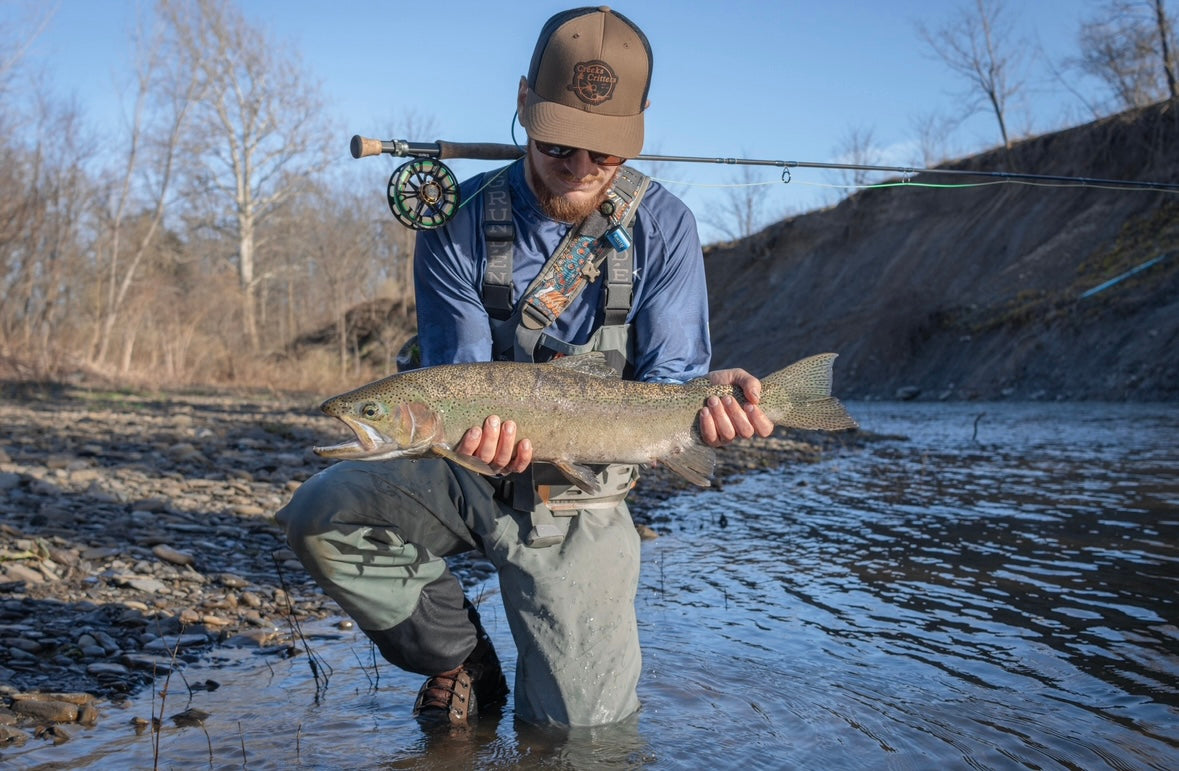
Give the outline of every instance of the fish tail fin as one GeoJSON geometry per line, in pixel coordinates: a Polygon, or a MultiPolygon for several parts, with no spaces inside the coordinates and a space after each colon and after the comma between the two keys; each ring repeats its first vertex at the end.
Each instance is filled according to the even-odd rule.
{"type": "Polygon", "coordinates": [[[761,379],[762,389],[760,404],[763,410],[777,425],[792,428],[833,431],[859,427],[838,399],[831,395],[835,353],[824,353],[805,358],[761,379]]]}

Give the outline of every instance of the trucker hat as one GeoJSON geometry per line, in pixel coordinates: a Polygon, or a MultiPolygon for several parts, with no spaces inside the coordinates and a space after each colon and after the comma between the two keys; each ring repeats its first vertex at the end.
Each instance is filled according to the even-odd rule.
{"type": "Polygon", "coordinates": [[[644,138],[643,112],[647,102],[652,66],[652,55],[648,39],[630,19],[605,6],[577,8],[554,15],[543,27],[533,54],[527,78],[527,94],[520,121],[533,140],[632,158],[640,153],[644,138]]]}

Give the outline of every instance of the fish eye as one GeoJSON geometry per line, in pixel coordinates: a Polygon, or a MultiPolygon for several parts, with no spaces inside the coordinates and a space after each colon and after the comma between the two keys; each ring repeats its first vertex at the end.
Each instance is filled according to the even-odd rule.
{"type": "Polygon", "coordinates": [[[360,411],[363,417],[371,419],[381,416],[382,412],[380,404],[376,402],[368,402],[363,404],[360,411]]]}

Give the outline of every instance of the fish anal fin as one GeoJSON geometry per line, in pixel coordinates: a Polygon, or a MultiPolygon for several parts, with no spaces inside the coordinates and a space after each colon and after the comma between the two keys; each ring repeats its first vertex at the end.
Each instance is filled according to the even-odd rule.
{"type": "Polygon", "coordinates": [[[687,481],[703,487],[711,486],[711,480],[716,464],[716,452],[705,444],[695,443],[682,449],[657,459],[658,463],[662,464],[687,481]]]}
{"type": "Polygon", "coordinates": [[[562,459],[556,459],[548,461],[556,468],[573,484],[586,494],[594,494],[600,490],[597,478],[593,471],[587,466],[562,459]]]}

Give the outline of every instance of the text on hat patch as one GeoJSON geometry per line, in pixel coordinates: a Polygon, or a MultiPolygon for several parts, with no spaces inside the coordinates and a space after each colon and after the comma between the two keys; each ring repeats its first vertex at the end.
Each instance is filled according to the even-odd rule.
{"type": "Polygon", "coordinates": [[[591,60],[575,64],[571,82],[567,89],[574,92],[579,99],[590,106],[599,105],[612,98],[618,79],[614,71],[606,62],[599,60],[591,60]]]}

